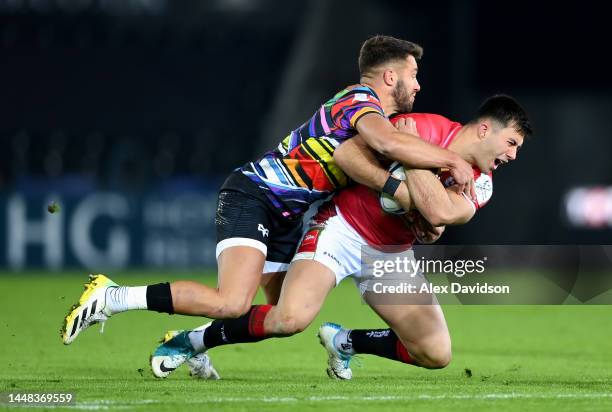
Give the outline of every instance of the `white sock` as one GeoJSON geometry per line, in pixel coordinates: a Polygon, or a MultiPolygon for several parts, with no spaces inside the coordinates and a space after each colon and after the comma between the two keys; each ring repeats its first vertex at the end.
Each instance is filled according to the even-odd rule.
{"type": "Polygon", "coordinates": [[[203,352],[207,349],[205,348],[203,339],[206,328],[212,323],[210,322],[197,328],[189,332],[188,335],[191,344],[197,353],[203,352]]]}
{"type": "Polygon", "coordinates": [[[146,286],[134,287],[127,287],[123,286],[121,287],[112,287],[107,290],[106,295],[106,303],[112,314],[118,313],[131,310],[147,309],[147,303],[146,294],[147,288],[146,286]]]}

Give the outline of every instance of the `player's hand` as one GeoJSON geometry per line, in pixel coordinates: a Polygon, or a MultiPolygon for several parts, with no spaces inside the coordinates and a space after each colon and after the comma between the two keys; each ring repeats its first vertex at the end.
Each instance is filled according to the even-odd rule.
{"type": "Polygon", "coordinates": [[[441,236],[445,230],[445,226],[441,226],[437,227],[433,226],[419,213],[415,211],[412,211],[407,214],[412,223],[411,227],[414,234],[416,238],[420,243],[425,244],[430,244],[436,242],[441,236]]]}
{"type": "Polygon", "coordinates": [[[396,129],[401,132],[411,134],[420,137],[416,126],[416,121],[414,120],[415,119],[403,117],[405,118],[400,118],[395,124],[396,129]]]}
{"type": "Polygon", "coordinates": [[[476,194],[474,185],[473,172],[472,166],[463,159],[457,156],[457,160],[453,166],[449,168],[449,172],[454,179],[460,190],[464,193],[471,199],[475,201],[476,199],[476,194]]]}

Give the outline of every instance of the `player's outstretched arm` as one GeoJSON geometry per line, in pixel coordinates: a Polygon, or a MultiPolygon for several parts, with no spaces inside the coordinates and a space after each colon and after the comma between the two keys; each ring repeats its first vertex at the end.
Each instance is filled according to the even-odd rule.
{"type": "MultiPolygon", "coordinates": [[[[414,135],[399,131],[386,119],[375,113],[368,113],[359,119],[355,127],[363,140],[369,147],[388,158],[399,162],[409,168],[423,169],[440,168],[448,168],[458,185],[471,197],[475,196],[472,167],[463,159],[455,153],[429,143],[414,135]]],[[[351,175],[351,171],[344,170],[347,174],[351,175]]],[[[368,186],[373,187],[365,183],[368,186]]]]}
{"type": "MultiPolygon", "coordinates": [[[[395,198],[405,210],[418,209],[425,218],[436,226],[441,226],[447,224],[459,224],[466,223],[473,216],[473,208],[457,188],[453,189],[445,189],[437,178],[430,171],[422,170],[423,174],[419,179],[411,178],[399,186],[394,196],[395,198]],[[413,184],[417,186],[413,190],[417,199],[413,200],[408,186],[411,180],[418,180],[413,184]]],[[[334,158],[338,166],[354,180],[379,192],[381,191],[389,175],[388,171],[384,169],[359,135],[346,141],[335,150],[334,158]]]]}
{"type": "Polygon", "coordinates": [[[425,170],[410,169],[406,171],[406,182],[410,194],[411,200],[424,218],[434,226],[453,225],[457,225],[466,223],[472,218],[475,213],[475,207],[469,199],[461,192],[456,188],[445,188],[439,180],[432,172],[425,170]]]}

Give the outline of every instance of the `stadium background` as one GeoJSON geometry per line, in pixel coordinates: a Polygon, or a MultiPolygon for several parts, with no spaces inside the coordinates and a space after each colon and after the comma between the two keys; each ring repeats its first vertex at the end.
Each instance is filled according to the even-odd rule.
{"type": "MultiPolygon", "coordinates": [[[[334,320],[348,327],[385,327],[347,281],[334,290],[311,327],[293,338],[217,348],[211,354],[223,380],[216,382],[195,381],[179,370],[164,382],[152,379],[146,358],[168,328],[191,328],[204,322],[199,318],[133,312],[111,319],[104,335],[88,330],[70,347],[61,345],[57,330],[68,307],[81,291],[86,272],[109,271],[117,282],[139,285],[187,277],[215,285],[213,221],[217,189],[227,172],[271,148],[339,88],[357,81],[357,53],[363,39],[380,32],[419,42],[426,48],[419,75],[422,87],[414,111],[439,113],[466,122],[483,99],[498,91],[516,96],[529,111],[536,132],[513,165],[496,171],[494,200],[467,226],[448,229],[442,241],[453,244],[609,244],[612,225],[612,92],[608,15],[592,1],[571,1],[558,5],[530,1],[494,2],[477,0],[401,1],[306,0],[295,2],[259,0],[0,0],[0,292],[0,411],[2,393],[28,390],[76,392],[77,402],[70,410],[185,410],[205,407],[216,410],[338,410],[567,411],[612,409],[610,305],[491,306],[445,305],[444,310],[453,341],[453,362],[443,370],[429,371],[370,356],[363,357],[351,383],[330,381],[324,373],[325,354],[314,338],[319,323],[334,320]],[[61,212],[49,215],[45,207],[56,200],[61,212]]],[[[608,273],[585,280],[609,291],[590,302],[612,302],[608,273]]]]}
{"type": "Polygon", "coordinates": [[[384,33],[416,41],[426,48],[419,75],[422,86],[414,111],[439,113],[466,122],[484,98],[500,91],[517,97],[528,110],[536,131],[513,166],[497,171],[494,199],[469,226],[448,230],[444,242],[494,244],[605,243],[612,232],[612,166],[608,159],[612,149],[612,103],[609,59],[605,59],[606,16],[587,2],[573,2],[568,8],[518,1],[503,5],[487,1],[363,2],[311,0],[288,5],[269,0],[170,1],[166,0],[1,0],[0,5],[0,138],[3,144],[0,153],[0,264],[11,270],[33,267],[55,268],[196,267],[214,266],[213,213],[217,189],[227,172],[271,148],[337,90],[358,80],[356,59],[361,42],[371,34],[384,33]],[[54,199],[62,206],[62,213],[50,216],[44,209],[54,199]]]}

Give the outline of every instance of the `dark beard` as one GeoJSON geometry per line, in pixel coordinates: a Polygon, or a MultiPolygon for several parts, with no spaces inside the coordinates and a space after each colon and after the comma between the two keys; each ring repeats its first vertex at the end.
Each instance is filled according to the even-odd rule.
{"type": "Polygon", "coordinates": [[[411,112],[413,104],[410,100],[410,97],[405,88],[405,84],[402,80],[398,80],[395,88],[393,89],[392,96],[397,107],[397,113],[407,113],[411,112]]]}

